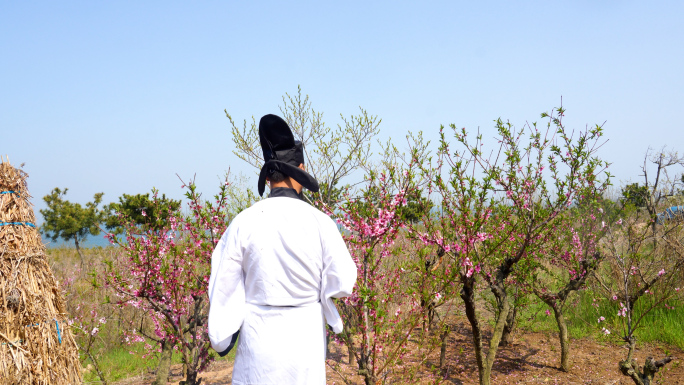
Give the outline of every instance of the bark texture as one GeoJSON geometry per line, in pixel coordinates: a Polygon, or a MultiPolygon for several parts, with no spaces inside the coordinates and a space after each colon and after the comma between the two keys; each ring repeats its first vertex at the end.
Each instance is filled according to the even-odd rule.
{"type": "Polygon", "coordinates": [[[648,357],[642,369],[637,364],[636,359],[633,358],[633,354],[635,349],[635,339],[632,337],[629,342],[629,350],[627,359],[620,362],[619,367],[621,372],[626,376],[631,378],[636,385],[651,385],[653,379],[658,371],[668,363],[675,359],[671,356],[657,361],[652,357],[648,357]]]}
{"type": "Polygon", "coordinates": [[[446,364],[446,360],[447,338],[448,338],[450,331],[450,327],[449,325],[445,325],[440,335],[441,344],[440,349],[440,369],[444,369],[446,364]]]}
{"type": "Polygon", "coordinates": [[[570,364],[569,353],[570,353],[569,336],[567,325],[562,312],[560,308],[556,306],[557,307],[553,307],[554,313],[555,318],[559,329],[559,339],[561,347],[561,360],[560,369],[565,372],[569,372],[570,368],[570,364]]]}
{"type": "Polygon", "coordinates": [[[478,318],[476,312],[476,307],[474,293],[475,280],[471,277],[466,279],[463,283],[460,294],[465,304],[466,315],[471,327],[473,334],[473,343],[475,350],[476,364],[477,362],[479,377],[479,381],[481,385],[489,385],[489,378],[487,378],[485,383],[484,372],[485,362],[482,350],[482,336],[478,318]]]}
{"type": "Polygon", "coordinates": [[[475,286],[475,281],[473,277],[463,279],[464,283],[461,290],[461,297],[464,301],[466,311],[466,315],[471,325],[471,329],[473,333],[473,340],[475,349],[476,361],[478,366],[479,380],[480,385],[491,385],[491,372],[506,321],[507,316],[510,311],[510,303],[505,297],[505,290],[503,295],[502,308],[498,317],[485,355],[482,344],[482,330],[476,312],[476,306],[474,294],[475,286]]]}
{"type": "Polygon", "coordinates": [[[512,333],[516,326],[517,310],[518,306],[513,305],[506,318],[506,321],[501,339],[500,346],[501,347],[507,346],[512,343],[512,333]]]}
{"type": "Polygon", "coordinates": [[[161,342],[161,346],[162,350],[158,367],[155,380],[151,385],[166,385],[168,381],[172,357],[173,347],[170,343],[165,340],[161,342]]]}
{"type": "Polygon", "coordinates": [[[348,353],[348,359],[349,365],[353,367],[356,363],[355,354],[354,356],[353,348],[349,345],[347,345],[348,353]]]}

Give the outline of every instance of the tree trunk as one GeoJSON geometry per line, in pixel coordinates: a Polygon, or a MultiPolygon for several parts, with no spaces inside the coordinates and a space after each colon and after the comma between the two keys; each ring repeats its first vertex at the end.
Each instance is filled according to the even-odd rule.
{"type": "Polygon", "coordinates": [[[643,375],[644,385],[650,385],[652,381],[659,369],[674,359],[674,357],[667,357],[664,359],[657,361],[655,361],[653,357],[647,357],[643,370],[644,371],[643,375]]]}
{"type": "Polygon", "coordinates": [[[515,326],[517,315],[517,306],[513,305],[506,318],[506,323],[505,323],[503,332],[499,346],[501,347],[509,345],[512,341],[512,333],[515,328],[515,326]]]}
{"type": "Polygon", "coordinates": [[[200,385],[202,382],[202,378],[198,378],[199,373],[197,369],[198,369],[198,362],[197,347],[192,347],[188,353],[187,348],[185,348],[183,352],[183,371],[185,380],[179,382],[179,385],[200,385]]]}
{"type": "Polygon", "coordinates": [[[541,300],[553,309],[559,332],[559,340],[561,347],[561,351],[560,370],[566,372],[570,372],[570,347],[569,334],[566,321],[563,314],[563,307],[562,302],[551,296],[543,296],[538,293],[536,293],[541,300]]]}
{"type": "Polygon", "coordinates": [[[103,385],[108,385],[108,383],[105,378],[104,374],[102,372],[97,361],[91,353],[89,348],[88,350],[85,350],[85,352],[90,359],[93,364],[98,376],[102,382],[103,385]]]}
{"type": "Polygon", "coordinates": [[[447,342],[447,338],[450,332],[450,327],[449,325],[445,325],[440,336],[441,343],[440,350],[440,364],[439,362],[440,369],[444,369],[446,362],[446,354],[447,342]]]}
{"type": "MultiPolygon", "coordinates": [[[[372,355],[370,337],[370,318],[369,314],[368,303],[364,300],[362,307],[361,317],[362,317],[361,321],[363,324],[361,350],[358,364],[359,368],[359,374],[363,376],[366,385],[376,385],[376,380],[374,370],[376,368],[370,369],[370,363],[372,355]]],[[[368,276],[370,268],[370,253],[365,253],[363,265],[363,278],[364,286],[368,281],[368,276]]]]}
{"type": "Polygon", "coordinates": [[[481,385],[489,385],[490,383],[491,371],[501,339],[508,315],[511,310],[511,305],[509,300],[504,297],[503,304],[503,308],[497,320],[493,331],[488,350],[485,363],[485,374],[486,382],[481,381],[481,385]]]}
{"type": "Polygon", "coordinates": [[[187,370],[186,377],[185,381],[181,381],[179,385],[201,385],[202,382],[202,378],[198,378],[199,373],[198,373],[196,365],[188,365],[187,370]]]}
{"type": "Polygon", "coordinates": [[[158,367],[155,381],[150,385],[166,385],[168,381],[172,356],[173,348],[172,344],[166,340],[161,341],[162,350],[158,367]]]}
{"type": "Polygon", "coordinates": [[[485,357],[482,347],[482,334],[480,324],[477,318],[474,294],[475,285],[475,281],[473,277],[463,280],[463,286],[461,290],[461,297],[464,301],[466,311],[466,315],[471,325],[475,349],[476,360],[478,367],[480,385],[491,385],[491,371],[496,355],[508,314],[511,310],[511,305],[505,294],[505,290],[501,291],[501,287],[497,287],[492,290],[499,298],[500,309],[485,357]]]}
{"type": "Polygon", "coordinates": [[[179,382],[179,385],[201,385],[202,379],[197,377],[198,373],[193,369],[192,370],[188,370],[185,380],[179,382]]]}
{"type": "Polygon", "coordinates": [[[84,265],[84,257],[80,248],[80,246],[79,241],[77,236],[75,236],[74,239],[77,253],[79,254],[81,262],[81,267],[85,266],[84,265]]]}
{"type": "Polygon", "coordinates": [[[349,345],[347,345],[348,353],[348,361],[350,366],[355,366],[356,364],[356,359],[353,351],[353,347],[349,345]]]}
{"type": "Polygon", "coordinates": [[[560,370],[565,372],[569,372],[570,368],[570,350],[569,335],[566,322],[563,315],[562,310],[560,306],[552,306],[559,331],[559,337],[561,348],[561,357],[560,370]]]}
{"type": "Polygon", "coordinates": [[[648,357],[643,367],[643,372],[640,372],[636,361],[633,357],[636,341],[634,337],[631,337],[629,343],[629,350],[627,359],[619,363],[619,367],[621,372],[632,379],[636,385],[650,385],[654,377],[661,367],[674,360],[674,357],[667,357],[656,362],[653,357],[648,357]]]}
{"type": "Polygon", "coordinates": [[[428,305],[428,330],[431,331],[434,329],[434,321],[436,313],[436,305],[434,301],[430,301],[428,305]]]}
{"type": "Polygon", "coordinates": [[[359,375],[363,376],[365,385],[376,385],[376,379],[372,372],[368,366],[368,362],[369,358],[362,353],[359,362],[359,372],[358,370],[359,375]]]}
{"type": "Polygon", "coordinates": [[[479,381],[481,385],[489,385],[489,378],[484,378],[485,369],[485,365],[482,347],[482,336],[480,327],[476,312],[476,307],[474,293],[475,280],[471,277],[463,281],[463,285],[461,289],[460,295],[463,300],[465,305],[466,315],[470,324],[473,335],[473,343],[475,350],[475,354],[479,377],[479,381]]]}

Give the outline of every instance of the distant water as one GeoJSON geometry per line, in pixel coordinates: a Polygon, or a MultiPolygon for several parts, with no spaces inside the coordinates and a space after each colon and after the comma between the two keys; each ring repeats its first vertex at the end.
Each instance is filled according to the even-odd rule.
{"type": "MultiPolygon", "coordinates": [[[[87,237],[85,241],[79,243],[81,247],[89,248],[98,246],[103,247],[110,246],[109,242],[104,236],[104,234],[99,234],[101,235],[95,236],[91,235],[87,237]]],[[[63,240],[59,239],[53,242],[51,239],[42,234],[41,234],[43,242],[46,243],[48,248],[69,247],[76,248],[73,240],[69,242],[64,242],[63,240]]]]}

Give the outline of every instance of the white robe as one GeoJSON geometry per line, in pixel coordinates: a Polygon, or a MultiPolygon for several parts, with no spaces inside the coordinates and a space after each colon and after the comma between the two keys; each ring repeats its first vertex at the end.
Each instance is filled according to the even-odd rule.
{"type": "Polygon", "coordinates": [[[258,202],[235,217],[214,250],[209,285],[210,309],[208,323],[208,331],[212,346],[217,352],[224,352],[229,345],[233,334],[240,330],[233,374],[233,385],[302,384],[325,384],[326,320],[336,334],[342,332],[343,324],[332,299],[350,295],[356,280],[357,269],[334,221],[326,215],[303,201],[288,197],[272,197],[258,202]]]}

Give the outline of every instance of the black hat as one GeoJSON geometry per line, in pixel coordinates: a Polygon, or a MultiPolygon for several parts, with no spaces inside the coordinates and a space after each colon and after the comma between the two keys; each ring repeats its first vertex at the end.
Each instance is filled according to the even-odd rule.
{"type": "Polygon", "coordinates": [[[273,172],[278,171],[294,179],[304,187],[313,192],[318,192],[319,188],[318,182],[309,174],[297,166],[304,163],[303,145],[300,141],[296,141],[289,126],[283,119],[275,115],[269,114],[262,117],[259,124],[259,135],[265,163],[262,167],[259,177],[258,184],[258,191],[260,196],[264,194],[266,177],[273,172]]]}

